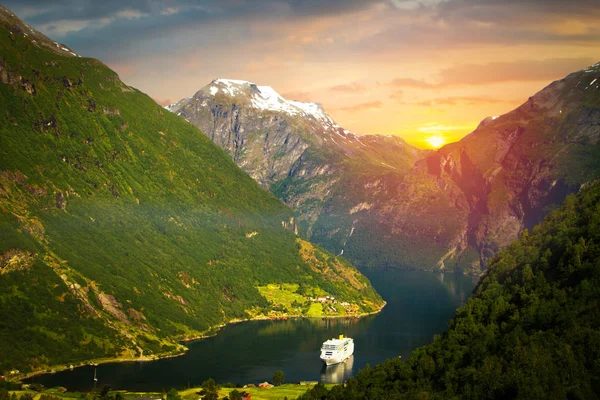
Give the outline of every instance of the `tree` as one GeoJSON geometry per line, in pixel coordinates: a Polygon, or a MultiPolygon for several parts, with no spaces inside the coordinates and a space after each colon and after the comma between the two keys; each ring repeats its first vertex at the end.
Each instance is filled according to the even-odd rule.
{"type": "Polygon", "coordinates": [[[282,385],[285,381],[285,376],[283,371],[279,370],[277,370],[274,374],[272,380],[273,385],[277,386],[282,385]]]}
{"type": "Polygon", "coordinates": [[[229,400],[241,400],[241,393],[237,390],[235,389],[229,392],[229,400]]]}
{"type": "Polygon", "coordinates": [[[200,393],[204,400],[217,400],[219,399],[218,392],[219,387],[215,383],[214,379],[210,378],[209,379],[205,381],[202,385],[202,390],[200,393]]]}
{"type": "Polygon", "coordinates": [[[166,399],[167,400],[181,400],[181,396],[179,394],[176,389],[172,388],[167,392],[166,399]]]}

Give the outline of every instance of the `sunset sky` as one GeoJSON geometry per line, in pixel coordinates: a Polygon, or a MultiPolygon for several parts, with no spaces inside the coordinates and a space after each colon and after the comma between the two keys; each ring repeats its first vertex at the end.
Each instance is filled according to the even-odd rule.
{"type": "Polygon", "coordinates": [[[192,95],[215,78],[241,79],[272,87],[286,98],[321,103],[339,125],[359,133],[375,133],[399,135],[418,147],[428,147],[427,139],[438,135],[447,141],[456,141],[474,129],[481,119],[510,111],[553,80],[600,61],[600,5],[598,0],[393,0],[384,1],[330,0],[102,0],[10,0],[1,2],[31,25],[56,40],[65,43],[81,55],[100,59],[116,71],[126,83],[142,90],[164,105],[192,95]]]}

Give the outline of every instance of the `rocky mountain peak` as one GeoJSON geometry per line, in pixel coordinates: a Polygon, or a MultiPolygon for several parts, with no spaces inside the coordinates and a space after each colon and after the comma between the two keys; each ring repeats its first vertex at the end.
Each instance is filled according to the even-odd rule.
{"type": "Polygon", "coordinates": [[[212,102],[217,102],[241,103],[259,112],[268,112],[283,113],[293,117],[299,116],[313,119],[321,124],[326,128],[336,130],[340,128],[319,103],[290,100],[286,99],[270,86],[260,86],[252,82],[242,80],[218,78],[214,80],[209,84],[201,89],[194,96],[165,107],[171,111],[177,113],[191,102],[197,101],[202,106],[206,107],[212,102]]]}

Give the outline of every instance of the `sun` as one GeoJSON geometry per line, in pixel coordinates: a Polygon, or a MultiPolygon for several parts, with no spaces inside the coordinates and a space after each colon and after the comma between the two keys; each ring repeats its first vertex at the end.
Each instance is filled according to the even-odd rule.
{"type": "Polygon", "coordinates": [[[430,136],[430,137],[426,139],[426,141],[432,148],[436,149],[442,147],[446,142],[445,138],[444,137],[439,135],[434,135],[436,136],[430,136]]]}

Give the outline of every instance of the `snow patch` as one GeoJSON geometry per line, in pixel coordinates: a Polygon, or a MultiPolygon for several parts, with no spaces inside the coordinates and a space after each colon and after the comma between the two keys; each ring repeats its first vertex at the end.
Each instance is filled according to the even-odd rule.
{"type": "Polygon", "coordinates": [[[213,96],[217,94],[216,93],[220,90],[215,86],[211,86],[210,90],[210,94],[213,96]]]}
{"type": "MultiPolygon", "coordinates": [[[[220,78],[213,81],[213,84],[217,84],[222,91],[231,96],[244,95],[250,95],[250,103],[253,108],[265,111],[270,111],[283,112],[293,116],[298,115],[304,115],[312,117],[318,121],[330,127],[335,129],[339,127],[323,109],[321,105],[317,103],[303,102],[285,99],[270,86],[258,86],[251,82],[241,80],[225,79],[220,78]]],[[[212,86],[209,92],[214,95],[212,86]]]]}

